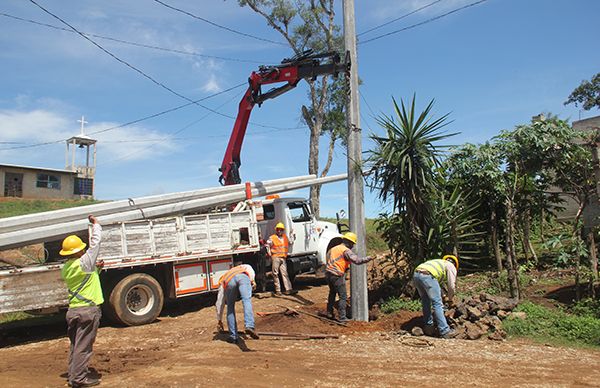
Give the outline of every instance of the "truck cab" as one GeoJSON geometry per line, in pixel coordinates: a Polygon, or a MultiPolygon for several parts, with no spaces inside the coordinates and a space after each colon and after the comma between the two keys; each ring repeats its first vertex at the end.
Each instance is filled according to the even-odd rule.
{"type": "MultiPolygon", "coordinates": [[[[288,261],[288,272],[291,278],[298,274],[305,273],[320,273],[325,266],[329,249],[342,242],[342,237],[334,223],[317,220],[312,211],[309,201],[303,198],[281,198],[277,196],[272,196],[262,201],[263,219],[258,222],[261,237],[266,241],[275,231],[275,225],[281,221],[285,226],[285,231],[290,242],[288,261]]],[[[266,267],[271,267],[269,262],[266,267]]]]}

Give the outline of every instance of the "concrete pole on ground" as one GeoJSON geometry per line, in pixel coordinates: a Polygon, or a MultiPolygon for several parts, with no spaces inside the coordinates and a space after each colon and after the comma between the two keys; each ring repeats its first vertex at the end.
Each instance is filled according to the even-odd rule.
{"type": "MultiPolygon", "coordinates": [[[[350,92],[347,110],[347,121],[348,131],[347,148],[349,215],[350,230],[357,234],[358,240],[354,249],[360,257],[366,256],[366,233],[364,213],[364,192],[362,170],[362,140],[360,124],[359,96],[358,91],[358,73],[356,43],[354,0],[343,0],[343,20],[345,47],[350,56],[351,64],[349,81],[350,87],[350,92]]],[[[351,265],[351,296],[352,318],[358,321],[368,321],[367,271],[365,265],[351,265]]]]}

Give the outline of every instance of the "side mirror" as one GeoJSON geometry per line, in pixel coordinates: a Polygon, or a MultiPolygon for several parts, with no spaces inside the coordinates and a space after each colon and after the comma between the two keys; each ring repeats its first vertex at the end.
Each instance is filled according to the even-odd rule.
{"type": "Polygon", "coordinates": [[[341,218],[345,218],[346,214],[345,210],[343,209],[342,209],[337,213],[336,214],[336,218],[337,216],[338,220],[341,218]]]}

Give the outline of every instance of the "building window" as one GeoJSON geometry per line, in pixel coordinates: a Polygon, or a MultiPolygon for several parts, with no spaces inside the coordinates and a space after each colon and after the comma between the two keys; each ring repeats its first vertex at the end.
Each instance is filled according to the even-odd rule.
{"type": "Polygon", "coordinates": [[[93,194],[93,179],[87,178],[75,178],[74,185],[74,194],[77,195],[85,195],[92,196],[93,194]]]}
{"type": "Polygon", "coordinates": [[[51,175],[47,174],[37,174],[37,180],[36,187],[41,188],[57,189],[60,190],[60,176],[51,175]]]}

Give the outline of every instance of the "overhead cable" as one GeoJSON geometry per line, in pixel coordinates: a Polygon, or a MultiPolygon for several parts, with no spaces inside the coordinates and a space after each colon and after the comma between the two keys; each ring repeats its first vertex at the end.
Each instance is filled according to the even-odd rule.
{"type": "Polygon", "coordinates": [[[192,13],[168,4],[160,0],[154,0],[155,2],[175,11],[182,13],[191,17],[202,21],[216,27],[233,33],[239,35],[251,38],[257,40],[274,44],[281,45],[288,47],[286,43],[271,40],[246,33],[221,25],[202,17],[196,15],[192,13]]]}
{"type": "Polygon", "coordinates": [[[376,30],[388,25],[405,18],[423,10],[436,4],[444,0],[436,0],[431,3],[427,4],[408,13],[384,23],[371,28],[358,34],[357,33],[357,37],[376,30]]]}
{"type": "MultiPolygon", "coordinates": [[[[128,41],[116,38],[85,32],[81,32],[83,35],[111,41],[123,44],[139,47],[185,55],[227,61],[250,63],[264,64],[266,61],[260,61],[211,55],[190,51],[168,48],[136,42],[128,41]]],[[[73,33],[77,33],[71,29],[70,29],[28,19],[0,12],[0,16],[2,16],[13,19],[53,29],[73,33]]]]}
{"type": "Polygon", "coordinates": [[[488,0],[480,0],[475,2],[474,2],[458,8],[437,16],[415,24],[384,34],[362,41],[358,41],[358,45],[367,43],[395,34],[417,27],[437,20],[470,7],[472,7],[485,2],[488,0]]]}

